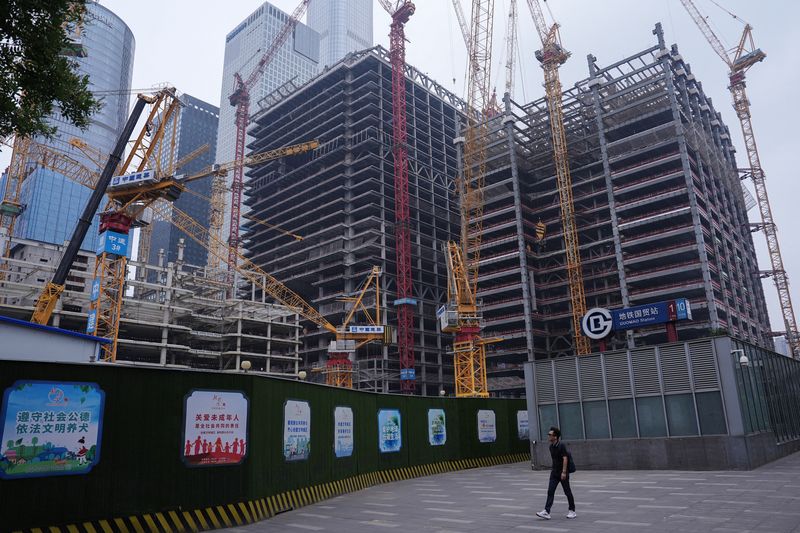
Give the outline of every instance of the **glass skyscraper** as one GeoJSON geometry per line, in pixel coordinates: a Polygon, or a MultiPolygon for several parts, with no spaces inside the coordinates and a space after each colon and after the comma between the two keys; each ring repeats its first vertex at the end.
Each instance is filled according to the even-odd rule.
{"type": "MultiPolygon", "coordinates": [[[[219,119],[219,108],[185,93],[180,98],[184,105],[181,111],[177,128],[177,139],[174,160],[178,161],[205,144],[209,144],[209,149],[176,170],[176,174],[193,175],[214,163],[219,119]]],[[[178,243],[181,238],[185,238],[184,261],[188,264],[205,267],[207,260],[207,253],[206,249],[170,223],[165,221],[155,221],[151,240],[149,264],[157,264],[160,249],[164,250],[164,264],[177,259],[178,243]]],[[[204,227],[209,227],[212,177],[208,177],[187,183],[187,189],[174,204],[177,208],[191,216],[204,227]]]]}
{"type": "MultiPolygon", "coordinates": [[[[237,72],[246,80],[290,16],[266,1],[226,36],[219,118],[219,131],[216,153],[216,162],[223,163],[235,160],[235,109],[228,100],[234,89],[234,76],[237,72]]],[[[279,50],[251,92],[250,97],[250,115],[256,114],[265,104],[262,100],[275,90],[290,82],[299,85],[305,83],[319,71],[319,34],[302,23],[298,23],[293,33],[279,50]]],[[[227,238],[229,232],[230,198],[228,194],[223,229],[223,238],[227,238]]],[[[229,186],[232,179],[232,172],[228,176],[229,186]]]]}
{"type": "MultiPolygon", "coordinates": [[[[135,43],[134,36],[125,22],[107,8],[95,2],[88,2],[84,28],[80,40],[87,57],[76,57],[79,73],[89,76],[89,87],[103,103],[102,108],[92,116],[90,125],[83,131],[68,123],[56,112],[48,121],[59,129],[53,139],[35,139],[40,143],[53,147],[85,165],[88,169],[99,171],[105,164],[105,158],[86,154],[69,144],[71,138],[81,139],[98,154],[110,154],[128,117],[135,43]]],[[[37,165],[22,184],[21,199],[24,209],[15,226],[15,236],[62,245],[70,236],[91,192],[88,188],[75,183],[67,177],[37,165]]],[[[93,250],[97,239],[98,219],[97,215],[82,247],[93,250]]]]}
{"type": "Polygon", "coordinates": [[[373,0],[328,0],[320,2],[311,2],[308,9],[308,25],[320,34],[320,63],[323,67],[335,64],[348,53],[373,47],[373,0]]]}

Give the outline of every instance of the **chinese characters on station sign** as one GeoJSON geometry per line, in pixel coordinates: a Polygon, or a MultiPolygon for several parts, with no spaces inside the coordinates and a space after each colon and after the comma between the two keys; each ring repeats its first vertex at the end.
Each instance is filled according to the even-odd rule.
{"type": "Polygon", "coordinates": [[[336,406],[334,413],[335,428],[334,443],[334,450],[336,458],[348,457],[353,454],[354,444],[353,410],[349,407],[344,407],[336,406]]]}
{"type": "Polygon", "coordinates": [[[447,439],[446,430],[446,417],[444,409],[428,409],[429,442],[431,446],[437,446],[444,445],[447,439]]]}
{"type": "Polygon", "coordinates": [[[478,432],[479,441],[483,443],[490,443],[496,441],[496,425],[495,412],[492,410],[480,410],[477,412],[478,432]]]}
{"type": "Polygon", "coordinates": [[[286,461],[298,461],[308,459],[310,452],[310,407],[308,402],[302,401],[289,400],[285,402],[284,411],[284,456],[286,461]]]}
{"type": "Polygon", "coordinates": [[[400,411],[395,409],[381,409],[378,414],[379,448],[381,453],[398,452],[402,446],[401,417],[400,411]]]}
{"type": "Polygon", "coordinates": [[[2,429],[0,443],[0,478],[5,479],[87,473],[99,462],[104,402],[104,392],[94,383],[18,381],[5,391],[2,410],[2,429]]]}
{"type": "Polygon", "coordinates": [[[207,466],[228,465],[241,463],[246,455],[248,443],[247,423],[249,402],[244,393],[225,391],[194,390],[186,397],[184,414],[183,459],[188,466],[207,466]]]}
{"type": "Polygon", "coordinates": [[[612,311],[613,325],[613,330],[624,330],[682,320],[692,320],[690,301],[684,298],[667,301],[654,303],[612,311]]]}

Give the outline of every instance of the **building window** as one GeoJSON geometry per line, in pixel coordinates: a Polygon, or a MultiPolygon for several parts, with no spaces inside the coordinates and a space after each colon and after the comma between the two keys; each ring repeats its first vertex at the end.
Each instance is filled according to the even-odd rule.
{"type": "Polygon", "coordinates": [[[664,417],[663,403],[661,396],[655,396],[651,397],[642,397],[636,399],[636,405],[637,409],[640,434],[640,438],[657,437],[663,437],[667,436],[666,425],[664,417]]]}

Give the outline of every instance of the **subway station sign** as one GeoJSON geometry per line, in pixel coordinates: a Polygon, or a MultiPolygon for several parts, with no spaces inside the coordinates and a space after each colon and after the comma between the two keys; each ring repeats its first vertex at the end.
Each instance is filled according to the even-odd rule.
{"type": "Polygon", "coordinates": [[[582,325],[583,333],[590,338],[596,340],[603,339],[613,331],[619,331],[669,323],[681,320],[692,320],[691,304],[685,297],[673,300],[653,303],[633,307],[610,310],[602,308],[591,308],[582,319],[582,325]]]}
{"type": "Polygon", "coordinates": [[[690,301],[684,298],[674,300],[654,303],[611,311],[614,330],[622,330],[631,329],[681,320],[692,320],[690,301]]]}

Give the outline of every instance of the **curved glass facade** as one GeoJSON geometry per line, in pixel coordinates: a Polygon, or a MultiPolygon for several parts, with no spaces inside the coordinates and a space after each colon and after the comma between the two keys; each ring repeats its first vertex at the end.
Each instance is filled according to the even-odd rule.
{"type": "MultiPolygon", "coordinates": [[[[105,158],[98,155],[110,153],[127,119],[129,106],[135,43],[134,36],[125,22],[107,8],[95,2],[88,2],[88,12],[80,41],[87,56],[75,58],[81,73],[89,76],[89,88],[102,100],[103,106],[92,118],[90,125],[84,131],[66,122],[57,112],[48,120],[59,130],[52,139],[36,139],[42,144],[48,145],[85,165],[89,170],[99,170],[105,165],[105,158]],[[71,138],[79,138],[94,150],[90,156],[68,144],[71,138]]],[[[37,166],[32,162],[34,168],[22,185],[21,200],[25,207],[16,224],[15,233],[19,237],[57,244],[61,244],[69,238],[91,192],[88,188],[76,184],[63,175],[37,166]]],[[[97,216],[83,244],[83,249],[93,249],[97,236],[97,216]]]]}

